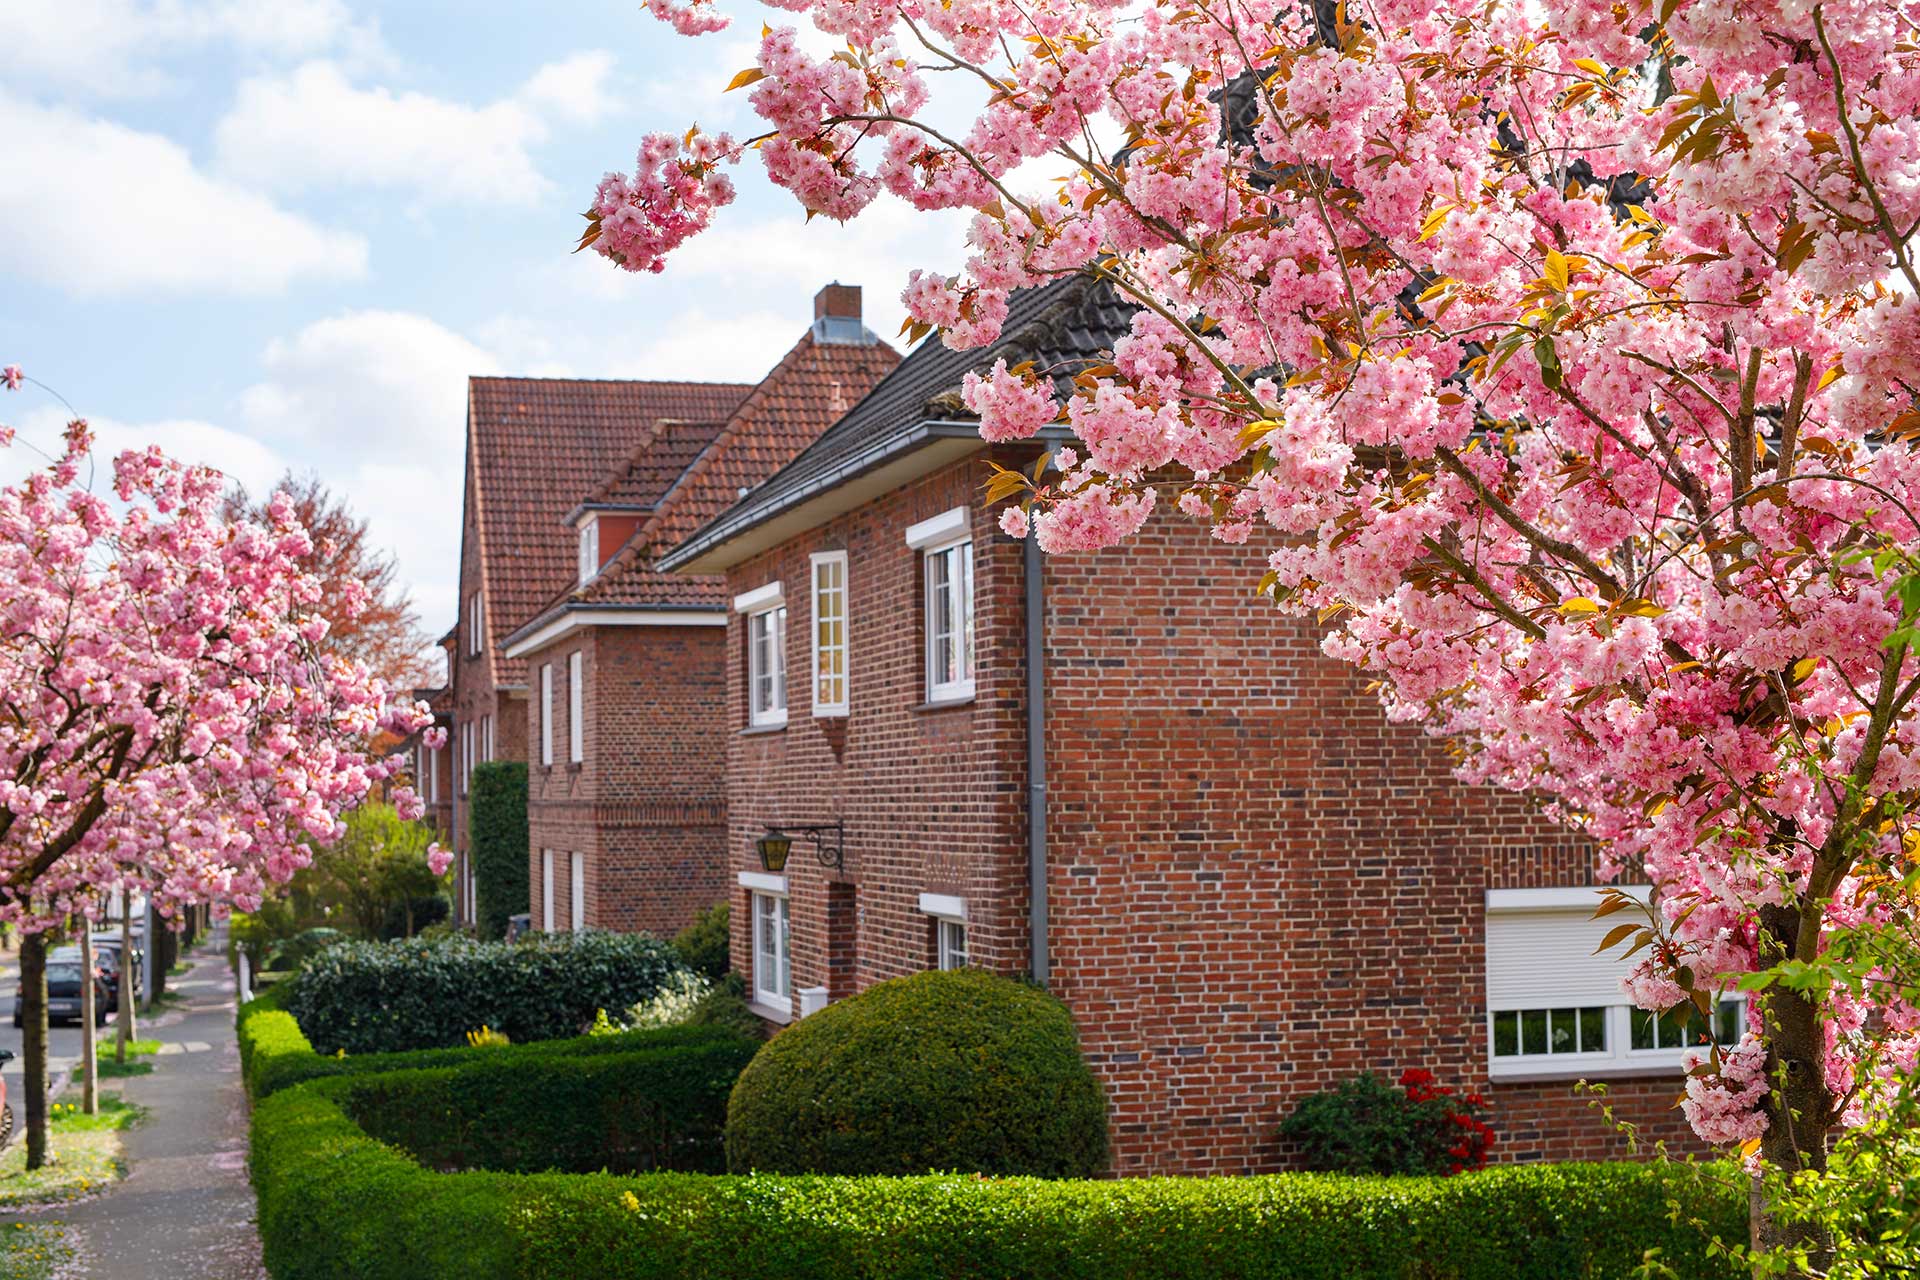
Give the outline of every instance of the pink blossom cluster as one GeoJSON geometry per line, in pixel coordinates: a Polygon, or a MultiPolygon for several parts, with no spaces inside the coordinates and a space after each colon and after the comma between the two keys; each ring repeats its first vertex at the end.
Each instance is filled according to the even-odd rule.
{"type": "Polygon", "coordinates": [[[1759,1036],[1749,1031],[1738,1044],[1721,1051],[1718,1069],[1713,1071],[1708,1051],[1690,1048],[1682,1052],[1682,1063],[1688,1074],[1682,1108],[1694,1130],[1705,1141],[1718,1145],[1734,1145],[1757,1139],[1767,1130],[1769,1119],[1759,1106],[1769,1091],[1766,1069],[1768,1057],[1766,1046],[1759,1036]]]}
{"type": "MultiPolygon", "coordinates": [[[[1645,876],[1657,887],[1659,943],[1628,981],[1635,1002],[1662,1009],[1759,966],[1764,910],[1799,912],[1813,955],[1834,935],[1914,907],[1861,867],[1909,868],[1904,842],[1920,802],[1920,664],[1904,641],[1901,579],[1920,540],[1920,259],[1920,65],[1909,17],[1877,0],[1706,0],[1674,8],[1640,0],[1377,0],[1332,48],[1305,7],[1257,0],[940,0],[780,0],[846,49],[815,59],[791,31],[763,39],[755,101],[766,169],[810,211],[850,218],[888,190],[921,209],[971,212],[956,270],[913,273],[902,296],[909,316],[958,351],[1000,342],[1014,291],[1089,272],[1137,315],[1110,355],[1066,384],[995,361],[962,389],[987,441],[1004,444],[1064,421],[1080,439],[1001,526],[1054,552],[1096,552],[1138,532],[1165,486],[1223,542],[1261,545],[1277,605],[1303,617],[1337,612],[1323,647],[1378,680],[1389,715],[1460,743],[1463,779],[1532,793],[1596,845],[1603,874],[1645,876]]],[[[1879,996],[1823,1002],[1824,1077],[1838,1099],[1920,1052],[1920,1011],[1879,996]]],[[[1763,1058],[1784,1051],[1763,1025],[1716,1082],[1691,1090],[1695,1126],[1718,1142],[1756,1131],[1763,1058]]],[[[704,227],[714,203],[695,186],[662,185],[645,225],[704,227]]],[[[685,237],[649,239],[647,265],[685,237]]]]}
{"type": "Polygon", "coordinates": [[[588,214],[590,225],[583,243],[628,271],[660,272],[667,253],[710,224],[714,211],[731,203],[736,195],[732,182],[719,166],[738,162],[743,149],[726,134],[711,135],[692,130],[682,139],[663,134],[648,135],[638,151],[632,176],[609,172],[601,181],[588,214]]]}
{"type": "MultiPolygon", "coordinates": [[[[394,776],[400,761],[371,750],[378,733],[412,734],[432,721],[425,704],[399,699],[363,666],[327,651],[319,580],[299,567],[311,543],[284,494],[272,501],[266,522],[229,521],[222,513],[223,477],[213,469],[181,465],[154,448],[123,453],[113,462],[113,502],[89,489],[91,431],[75,420],[60,459],[0,493],[0,745],[0,917],[36,929],[75,912],[93,915],[105,897],[124,885],[143,887],[166,912],[194,901],[252,909],[270,883],[284,881],[309,860],[312,842],[334,839],[343,813],[394,776]]],[[[417,817],[423,806],[410,788],[393,791],[400,812],[417,817]]]]}

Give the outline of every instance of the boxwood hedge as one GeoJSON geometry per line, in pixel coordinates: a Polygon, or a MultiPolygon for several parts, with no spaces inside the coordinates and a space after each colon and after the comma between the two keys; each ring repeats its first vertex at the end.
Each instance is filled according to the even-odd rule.
{"type": "Polygon", "coordinates": [[[471,842],[475,876],[477,926],[482,938],[503,938],[510,916],[529,911],[530,889],[529,868],[528,765],[521,761],[495,761],[475,765],[470,784],[471,842]]]}
{"type": "Polygon", "coordinates": [[[466,1046],[375,1054],[321,1055],[314,1050],[292,1015],[283,1010],[284,994],[277,988],[239,1007],[237,1025],[243,1080],[249,1094],[257,1099],[311,1079],[345,1075],[359,1076],[409,1070],[457,1067],[476,1062],[515,1062],[537,1057],[587,1057],[642,1052],[679,1046],[729,1045],[750,1058],[759,1042],[723,1026],[679,1026],[485,1048],[466,1046]]]}
{"type": "Polygon", "coordinates": [[[1047,1180],[935,1176],[888,1178],[577,1174],[435,1173],[369,1136],[347,1112],[369,1079],[319,1080],[263,1099],[255,1109],[251,1164],[267,1265],[277,1280],[467,1280],[474,1276],[559,1280],[614,1274],[634,1280],[730,1280],[747,1275],[785,1280],[1156,1280],[1623,1280],[1652,1248],[1674,1274],[1703,1279],[1737,1274],[1705,1251],[1709,1232],[1738,1240],[1746,1227],[1740,1192],[1673,1167],[1623,1164],[1511,1166],[1452,1178],[1355,1179],[1328,1174],[1202,1179],[1047,1180]]]}
{"type": "Polygon", "coordinates": [[[506,1033],[515,1043],[576,1036],[592,1023],[597,1009],[620,1010],[653,997],[667,977],[685,971],[669,944],[647,936],[593,931],[539,936],[513,944],[454,938],[433,941],[351,942],[328,948],[310,960],[285,1005],[316,1050],[327,1055],[341,1048],[355,1054],[455,1046],[463,1043],[467,1032],[485,1025],[506,1033]]]}

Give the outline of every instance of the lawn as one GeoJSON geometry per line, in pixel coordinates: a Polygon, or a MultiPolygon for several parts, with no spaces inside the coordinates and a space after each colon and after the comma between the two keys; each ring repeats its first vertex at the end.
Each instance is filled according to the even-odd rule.
{"type": "Polygon", "coordinates": [[[0,1210],[17,1206],[70,1202],[86,1196],[123,1177],[126,1169],[119,1132],[140,1120],[146,1110],[113,1095],[102,1095],[98,1115],[85,1115],[76,1103],[55,1103],[50,1123],[54,1159],[38,1171],[27,1172],[24,1134],[15,1140],[0,1158],[0,1210]]]}
{"type": "MultiPolygon", "coordinates": [[[[103,1039],[98,1046],[98,1077],[102,1079],[121,1078],[151,1074],[155,1064],[138,1060],[157,1054],[161,1042],[156,1039],[135,1039],[128,1043],[128,1061],[122,1063],[116,1059],[112,1039],[103,1039]]],[[[72,1072],[72,1080],[79,1081],[82,1077],[82,1068],[76,1065],[72,1072]]]]}
{"type": "Polygon", "coordinates": [[[0,1280],[47,1280],[74,1258],[74,1251],[66,1240],[64,1227],[56,1222],[25,1223],[17,1222],[0,1227],[0,1280]]]}

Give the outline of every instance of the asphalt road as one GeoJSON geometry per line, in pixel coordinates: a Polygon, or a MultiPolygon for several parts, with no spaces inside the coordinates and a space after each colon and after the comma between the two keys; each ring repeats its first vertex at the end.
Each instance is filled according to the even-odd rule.
{"type": "MultiPolygon", "coordinates": [[[[23,1030],[14,1028],[11,1019],[18,982],[18,965],[10,959],[0,967],[0,1047],[11,1051],[16,1058],[0,1069],[0,1078],[4,1078],[8,1098],[15,1106],[16,1118],[20,1116],[19,1100],[22,1086],[22,1067],[21,1060],[23,1030]]],[[[57,1083],[69,1068],[79,1062],[81,1051],[81,1029],[76,1021],[50,1024],[49,1080],[57,1083]]],[[[108,1024],[98,1029],[97,1040],[103,1054],[111,1051],[116,1015],[110,1015],[108,1024]]]]}

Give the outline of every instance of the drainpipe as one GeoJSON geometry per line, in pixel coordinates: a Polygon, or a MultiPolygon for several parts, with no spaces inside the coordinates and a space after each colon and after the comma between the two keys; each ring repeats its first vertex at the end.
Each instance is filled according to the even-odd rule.
{"type": "Polygon", "coordinates": [[[1033,980],[1044,988],[1050,981],[1046,845],[1046,760],[1044,735],[1045,655],[1043,556],[1031,530],[1024,542],[1024,556],[1028,800],[1028,854],[1030,898],[1031,966],[1033,980]]]}

